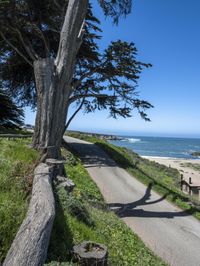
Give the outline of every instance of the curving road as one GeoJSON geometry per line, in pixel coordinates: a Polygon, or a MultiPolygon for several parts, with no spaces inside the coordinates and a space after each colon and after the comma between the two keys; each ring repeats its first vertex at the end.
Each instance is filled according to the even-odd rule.
{"type": "Polygon", "coordinates": [[[78,152],[83,163],[88,172],[100,189],[106,201],[109,205],[111,209],[115,210],[117,213],[132,230],[137,233],[147,246],[171,266],[200,266],[200,222],[194,218],[168,202],[162,197],[151,190],[151,185],[147,187],[131,176],[123,169],[117,166],[115,162],[103,151],[95,145],[84,141],[69,137],[65,137],[65,139],[73,149],[78,152]]]}

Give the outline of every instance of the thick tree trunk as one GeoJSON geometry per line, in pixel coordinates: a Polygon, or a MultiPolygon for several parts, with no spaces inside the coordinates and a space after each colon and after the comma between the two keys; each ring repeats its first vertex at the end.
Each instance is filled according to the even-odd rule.
{"type": "Polygon", "coordinates": [[[48,58],[46,59],[42,59],[34,62],[34,70],[36,83],[37,93],[37,112],[35,125],[35,129],[33,139],[33,147],[41,151],[46,157],[42,159],[51,158],[58,158],[60,155],[60,147],[64,129],[64,125],[66,120],[67,108],[67,102],[69,95],[69,89],[67,92],[67,81],[66,83],[65,94],[60,87],[60,84],[55,65],[53,59],[48,58]]]}
{"type": "Polygon", "coordinates": [[[82,28],[87,10],[88,0],[69,0],[68,6],[60,36],[60,41],[57,55],[55,60],[50,58],[41,59],[34,62],[34,69],[37,94],[37,111],[34,136],[33,137],[33,147],[39,150],[41,150],[44,155],[42,158],[43,162],[47,158],[59,158],[60,154],[60,148],[65,125],[68,106],[68,101],[71,91],[71,83],[75,66],[76,56],[79,48],[82,42],[81,38],[82,34],[82,28]]]}
{"type": "Polygon", "coordinates": [[[51,167],[44,164],[40,164],[35,170],[35,174],[33,186],[32,197],[30,202],[28,211],[27,215],[20,228],[13,242],[5,260],[3,266],[39,266],[44,264],[46,258],[50,236],[55,214],[55,205],[51,182],[52,183],[53,172],[50,170],[51,167]]]}

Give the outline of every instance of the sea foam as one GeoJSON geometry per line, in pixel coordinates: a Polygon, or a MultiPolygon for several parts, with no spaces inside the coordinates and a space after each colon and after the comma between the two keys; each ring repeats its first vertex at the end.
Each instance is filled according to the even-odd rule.
{"type": "Polygon", "coordinates": [[[142,139],[132,138],[128,138],[127,140],[131,143],[134,143],[142,141],[140,140],[142,139]]]}

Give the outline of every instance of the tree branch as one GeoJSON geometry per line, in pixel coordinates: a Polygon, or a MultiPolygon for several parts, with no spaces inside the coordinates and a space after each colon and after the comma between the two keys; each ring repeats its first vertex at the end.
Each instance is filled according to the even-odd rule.
{"type": "Polygon", "coordinates": [[[56,66],[57,64],[58,73],[60,73],[64,71],[63,76],[67,76],[67,79],[70,80],[71,78],[71,72],[67,71],[67,66],[73,66],[77,51],[77,42],[81,42],[83,40],[78,39],[79,34],[84,20],[86,15],[88,3],[88,0],[69,0],[69,1],[65,17],[65,19],[61,32],[60,37],[60,41],[57,56],[55,62],[56,66]]]}
{"type": "Polygon", "coordinates": [[[4,41],[16,52],[31,66],[33,67],[33,65],[24,54],[19,51],[17,47],[16,47],[6,38],[4,34],[0,31],[0,33],[4,41]]]}
{"type": "Polygon", "coordinates": [[[69,126],[71,122],[77,114],[81,109],[84,103],[86,97],[83,97],[82,101],[81,102],[81,103],[77,109],[70,118],[65,126],[64,133],[66,130],[69,126]]]}
{"type": "Polygon", "coordinates": [[[28,40],[29,44],[26,44],[26,43],[23,36],[22,35],[21,31],[17,28],[15,28],[13,29],[17,32],[20,39],[26,51],[30,57],[33,61],[37,59],[38,59],[38,55],[37,55],[29,41],[28,40]]]}
{"type": "Polygon", "coordinates": [[[31,24],[33,28],[35,31],[36,32],[37,32],[39,36],[42,40],[44,43],[45,48],[46,52],[46,56],[49,57],[50,51],[48,43],[42,31],[36,24],[33,23],[31,24]]]}
{"type": "Polygon", "coordinates": [[[48,30],[56,33],[60,35],[60,31],[50,27],[48,27],[48,30]]]}
{"type": "Polygon", "coordinates": [[[80,80],[78,80],[73,84],[73,88],[74,90],[79,86],[80,86],[82,81],[86,78],[90,76],[96,72],[97,68],[96,68],[92,70],[83,75],[78,79],[80,80]]]}
{"type": "Polygon", "coordinates": [[[69,125],[74,118],[81,109],[85,101],[85,99],[90,97],[101,98],[105,97],[106,98],[116,98],[116,96],[115,95],[111,96],[110,96],[106,94],[96,94],[92,93],[88,94],[86,91],[86,94],[82,95],[78,95],[70,98],[69,101],[69,105],[73,102],[77,100],[82,98],[82,99],[81,103],[77,109],[70,118],[65,126],[63,134],[64,134],[64,133],[69,126],[69,125]]]}
{"type": "Polygon", "coordinates": [[[81,95],[72,96],[69,100],[69,104],[70,104],[79,99],[84,98],[92,98],[90,97],[97,98],[115,98],[118,96],[114,96],[113,94],[113,96],[105,94],[100,94],[91,93],[87,94],[81,95]]]}
{"type": "Polygon", "coordinates": [[[79,48],[80,49],[82,42],[83,36],[85,32],[85,20],[84,20],[81,26],[78,36],[77,41],[76,50],[78,53],[79,48]]]}
{"type": "Polygon", "coordinates": [[[73,84],[73,88],[76,89],[80,84],[81,86],[81,82],[86,78],[89,77],[94,74],[97,70],[105,65],[108,61],[107,60],[105,61],[104,62],[93,69],[89,71],[80,77],[79,80],[78,80],[73,84]]]}
{"type": "Polygon", "coordinates": [[[55,5],[59,10],[59,11],[63,11],[63,9],[60,4],[59,4],[57,0],[53,0],[53,1],[55,5]]]}

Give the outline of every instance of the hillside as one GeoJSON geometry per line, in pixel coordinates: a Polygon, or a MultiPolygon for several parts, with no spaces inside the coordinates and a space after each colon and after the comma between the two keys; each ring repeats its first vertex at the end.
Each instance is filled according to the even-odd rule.
{"type": "MultiPolygon", "coordinates": [[[[79,159],[66,149],[63,149],[63,154],[67,160],[66,169],[68,176],[76,183],[76,189],[70,194],[66,192],[63,188],[54,187],[56,203],[56,217],[49,247],[47,263],[51,265],[58,265],[62,261],[64,266],[69,264],[72,258],[71,250],[73,245],[81,242],[84,240],[93,240],[107,245],[109,252],[109,265],[164,265],[164,263],[149,250],[143,243],[113,212],[109,211],[97,187],[84,169],[79,159]]],[[[0,261],[3,261],[7,251],[26,213],[31,190],[31,174],[37,161],[37,153],[29,149],[27,146],[30,140],[1,140],[1,152],[0,161],[2,172],[0,176],[0,188],[1,202],[0,217],[1,222],[0,231],[0,242],[2,243],[0,252],[1,256],[0,261]]]]}

